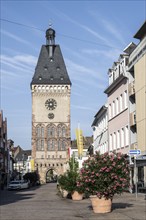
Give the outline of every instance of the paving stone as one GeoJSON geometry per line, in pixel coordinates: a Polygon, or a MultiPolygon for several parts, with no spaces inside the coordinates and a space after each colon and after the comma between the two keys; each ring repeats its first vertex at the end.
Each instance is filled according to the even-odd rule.
{"type": "Polygon", "coordinates": [[[111,213],[101,214],[95,214],[92,209],[90,199],[84,199],[80,201],[73,201],[70,199],[61,198],[57,193],[57,188],[55,183],[48,183],[50,184],[43,185],[39,187],[33,187],[27,190],[17,191],[7,191],[6,189],[0,192],[0,220],[146,220],[146,202],[144,194],[138,194],[137,199],[134,194],[126,193],[119,195],[115,195],[113,200],[112,211],[111,213]]]}

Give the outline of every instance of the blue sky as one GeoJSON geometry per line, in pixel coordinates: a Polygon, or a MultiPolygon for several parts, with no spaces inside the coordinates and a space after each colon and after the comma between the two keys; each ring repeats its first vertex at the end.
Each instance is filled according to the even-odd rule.
{"type": "Polygon", "coordinates": [[[133,37],[146,18],[146,4],[144,0],[132,1],[103,1],[83,1],[27,1],[1,0],[1,49],[0,53],[1,57],[1,107],[3,114],[7,119],[8,129],[8,138],[14,140],[15,146],[19,145],[24,149],[31,149],[31,95],[30,84],[40,51],[42,45],[46,43],[45,34],[46,29],[48,29],[50,21],[56,32],[56,44],[60,45],[64,58],[68,73],[72,82],[71,99],[71,138],[75,139],[75,129],[79,122],[84,136],[88,136],[92,135],[91,125],[94,119],[94,116],[101,106],[105,103],[107,99],[104,91],[108,85],[108,80],[107,71],[118,58],[123,49],[132,41],[138,43],[133,37]]]}

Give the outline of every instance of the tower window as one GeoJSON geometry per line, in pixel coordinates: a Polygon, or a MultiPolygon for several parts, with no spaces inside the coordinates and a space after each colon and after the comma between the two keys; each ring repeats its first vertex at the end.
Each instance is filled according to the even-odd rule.
{"type": "Polygon", "coordinates": [[[44,140],[41,140],[41,150],[44,150],[44,140]]]}
{"type": "Polygon", "coordinates": [[[55,137],[55,127],[53,126],[49,126],[48,129],[48,137],[50,138],[51,137],[55,137]]]}
{"type": "Polygon", "coordinates": [[[64,140],[59,140],[58,143],[58,149],[59,151],[63,151],[66,150],[66,141],[64,140]]]}
{"type": "Polygon", "coordinates": [[[43,138],[44,136],[44,127],[38,126],[36,128],[36,134],[37,138],[43,138]]]}
{"type": "Polygon", "coordinates": [[[55,140],[48,140],[48,151],[54,151],[55,149],[55,140]]]}
{"type": "Polygon", "coordinates": [[[65,137],[66,135],[66,129],[64,125],[62,128],[62,136],[65,137]]]}
{"type": "Polygon", "coordinates": [[[58,136],[61,137],[61,132],[62,134],[61,130],[61,126],[59,126],[58,129],[58,136]]]}
{"type": "Polygon", "coordinates": [[[64,141],[62,141],[62,150],[66,150],[66,142],[64,141]]]}
{"type": "Polygon", "coordinates": [[[57,133],[59,138],[60,137],[66,137],[66,130],[67,130],[65,125],[61,126],[63,125],[59,125],[58,128],[57,133]]]}

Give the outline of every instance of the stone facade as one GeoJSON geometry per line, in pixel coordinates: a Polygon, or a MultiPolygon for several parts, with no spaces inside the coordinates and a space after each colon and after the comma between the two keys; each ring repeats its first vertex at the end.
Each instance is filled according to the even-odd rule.
{"type": "MultiPolygon", "coordinates": [[[[51,92],[50,89],[46,90],[38,89],[38,86],[33,86],[32,89],[32,117],[32,156],[35,160],[35,165],[38,170],[43,182],[45,182],[46,172],[50,169],[55,170],[57,174],[62,174],[65,170],[65,164],[68,159],[68,149],[70,146],[70,86],[66,86],[66,89],[63,85],[61,90],[54,89],[55,86],[52,86],[53,90],[51,92]],[[54,115],[54,119],[49,119],[47,115],[51,112],[45,107],[45,102],[52,97],[57,103],[57,108],[52,111],[54,115]],[[41,150],[37,150],[37,145],[36,145],[38,138],[36,129],[38,125],[44,128],[44,136],[40,139],[44,141],[44,146],[41,150]],[[55,140],[54,150],[48,151],[48,142],[50,139],[48,136],[48,129],[50,125],[53,125],[53,128],[55,128],[54,134],[50,140],[55,140]],[[66,145],[66,150],[58,150],[58,143],[59,139],[65,141],[66,145]],[[58,132],[59,125],[66,127],[64,137],[59,136],[58,132]]],[[[40,88],[44,86],[39,86],[40,88]]]]}

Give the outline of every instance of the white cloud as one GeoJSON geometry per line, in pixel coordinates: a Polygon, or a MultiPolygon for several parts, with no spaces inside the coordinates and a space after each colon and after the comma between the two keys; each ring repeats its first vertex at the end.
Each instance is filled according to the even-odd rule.
{"type": "Polygon", "coordinates": [[[9,77],[21,76],[15,73],[17,72],[8,71],[1,69],[1,76],[11,76],[9,77]]]}
{"type": "Polygon", "coordinates": [[[33,56],[29,55],[23,55],[11,56],[1,55],[1,63],[12,68],[22,71],[28,72],[32,72],[34,71],[33,67],[34,67],[37,61],[37,58],[33,56]]]}
{"type": "Polygon", "coordinates": [[[74,87],[84,90],[88,90],[88,88],[84,86],[74,82],[73,87],[76,88],[74,87]]]}
{"type": "Polygon", "coordinates": [[[70,106],[76,109],[87,110],[88,112],[88,110],[92,111],[96,111],[96,109],[84,106],[78,105],[72,105],[70,106]]]}
{"type": "Polygon", "coordinates": [[[16,56],[13,58],[17,61],[22,62],[29,65],[36,65],[38,58],[31,55],[18,55],[20,56],[16,56]]]}
{"type": "Polygon", "coordinates": [[[118,49],[103,50],[91,49],[93,50],[89,49],[83,49],[82,52],[86,54],[88,54],[93,56],[97,55],[95,56],[101,56],[101,54],[103,58],[102,58],[103,60],[105,56],[106,57],[112,60],[118,59],[119,57],[119,53],[120,55],[122,51],[118,49]]]}
{"type": "Polygon", "coordinates": [[[80,24],[78,24],[80,27],[87,31],[91,34],[104,42],[107,46],[111,47],[111,43],[108,41],[110,40],[108,40],[101,35],[100,35],[96,32],[87,26],[80,24]]]}
{"type": "Polygon", "coordinates": [[[79,93],[77,92],[72,92],[73,97],[74,96],[82,97],[84,96],[79,93]]]}
{"type": "Polygon", "coordinates": [[[2,30],[1,29],[1,33],[19,42],[29,45],[31,45],[30,42],[27,41],[9,32],[2,30]]]}
{"type": "Polygon", "coordinates": [[[102,19],[103,27],[107,29],[106,30],[110,32],[113,36],[113,37],[118,39],[121,43],[125,45],[126,44],[122,34],[121,35],[119,27],[117,28],[110,22],[104,19],[102,19]]]}
{"type": "Polygon", "coordinates": [[[60,11],[58,11],[57,15],[61,17],[62,18],[63,18],[67,21],[68,21],[77,26],[86,31],[95,37],[102,41],[102,43],[106,44],[107,46],[112,47],[111,43],[108,38],[102,37],[104,36],[98,33],[98,32],[93,30],[89,27],[86,25],[79,23],[79,21],[74,20],[66,14],[60,11]]]}
{"type": "MultiPolygon", "coordinates": [[[[97,73],[97,70],[90,69],[89,67],[87,68],[86,66],[80,65],[68,59],[66,59],[66,63],[67,67],[68,68],[70,73],[71,73],[72,78],[77,79],[81,76],[84,77],[90,76],[88,77],[93,78],[91,77],[96,78],[101,80],[105,80],[105,78],[101,75],[103,74],[97,73]]],[[[89,80],[89,78],[85,78],[88,80],[89,80]]]]}
{"type": "Polygon", "coordinates": [[[20,94],[18,95],[22,94],[20,95],[24,94],[22,95],[28,95],[28,91],[27,93],[24,89],[21,88],[23,87],[19,88],[21,87],[17,88],[16,86],[14,87],[12,87],[12,82],[11,85],[7,85],[7,86],[3,84],[5,83],[0,83],[2,84],[1,87],[1,95],[2,95],[1,99],[4,103],[4,98],[6,94],[6,90],[8,93],[18,94],[16,95],[20,94]]]}

